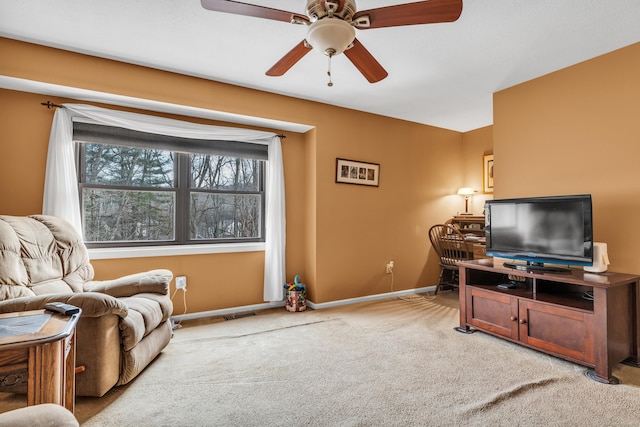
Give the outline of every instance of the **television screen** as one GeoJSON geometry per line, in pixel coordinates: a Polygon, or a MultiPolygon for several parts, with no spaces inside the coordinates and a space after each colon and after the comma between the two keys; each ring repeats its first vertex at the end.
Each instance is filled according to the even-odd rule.
{"type": "Polygon", "coordinates": [[[533,266],[541,266],[545,263],[572,265],[592,265],[593,255],[592,205],[590,195],[534,197],[527,198],[490,200],[485,203],[486,255],[524,261],[533,266]]]}

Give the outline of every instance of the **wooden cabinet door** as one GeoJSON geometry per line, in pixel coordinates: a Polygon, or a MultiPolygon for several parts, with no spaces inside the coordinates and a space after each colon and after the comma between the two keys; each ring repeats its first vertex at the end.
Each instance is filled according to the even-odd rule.
{"type": "Polygon", "coordinates": [[[518,340],[518,299],[505,294],[493,292],[471,287],[466,287],[466,301],[467,311],[466,320],[467,324],[479,329],[508,338],[518,340]]]}
{"type": "Polygon", "coordinates": [[[588,364],[595,364],[594,345],[594,327],[593,314],[583,311],[546,304],[528,300],[520,300],[519,309],[520,341],[526,344],[544,351],[588,364]]]}

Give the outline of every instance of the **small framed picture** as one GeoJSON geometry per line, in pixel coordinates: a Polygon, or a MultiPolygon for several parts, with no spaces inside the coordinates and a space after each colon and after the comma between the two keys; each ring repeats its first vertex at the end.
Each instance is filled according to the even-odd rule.
{"type": "Polygon", "coordinates": [[[494,154],[483,155],[483,193],[494,193],[494,154]]]}
{"type": "Polygon", "coordinates": [[[355,184],[359,185],[378,186],[379,184],[379,177],[380,165],[375,163],[370,163],[337,158],[336,161],[336,182],[339,183],[355,184]]]}

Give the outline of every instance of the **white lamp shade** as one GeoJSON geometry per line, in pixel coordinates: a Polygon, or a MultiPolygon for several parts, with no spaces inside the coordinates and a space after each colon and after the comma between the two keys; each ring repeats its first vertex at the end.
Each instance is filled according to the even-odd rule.
{"type": "Polygon", "coordinates": [[[465,187],[463,188],[459,188],[457,192],[458,195],[462,195],[467,196],[475,194],[476,192],[477,191],[472,188],[465,187]]]}
{"type": "Polygon", "coordinates": [[[348,23],[338,18],[325,18],[314,22],[310,25],[307,35],[307,41],[313,48],[318,50],[327,55],[337,55],[341,53],[352,43],[355,38],[355,29],[348,23]]]}

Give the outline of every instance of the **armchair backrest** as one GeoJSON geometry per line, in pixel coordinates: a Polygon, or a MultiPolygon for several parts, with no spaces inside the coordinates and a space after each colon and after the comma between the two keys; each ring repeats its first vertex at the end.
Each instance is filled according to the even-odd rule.
{"type": "Polygon", "coordinates": [[[55,293],[82,292],[84,283],[93,279],[94,272],[89,260],[88,252],[81,238],[69,223],[57,217],[44,215],[18,216],[0,216],[0,300],[55,293]]]}

